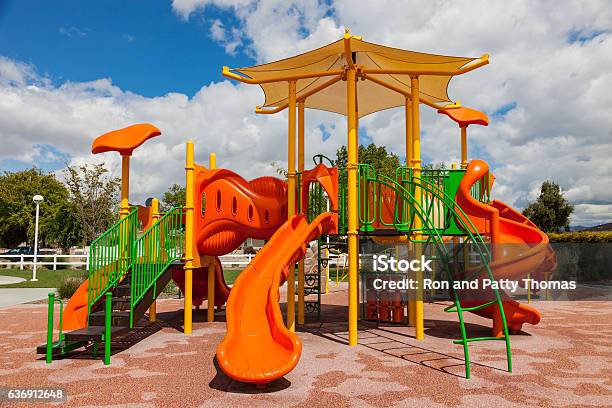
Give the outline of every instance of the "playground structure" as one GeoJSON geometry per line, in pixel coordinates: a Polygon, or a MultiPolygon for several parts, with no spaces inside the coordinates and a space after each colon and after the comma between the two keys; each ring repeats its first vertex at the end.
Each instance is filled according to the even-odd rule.
{"type": "MultiPolygon", "coordinates": [[[[406,51],[366,42],[347,31],[344,38],[321,48],[277,62],[235,70],[223,67],[223,75],[241,82],[261,85],[267,102],[255,111],[268,115],[288,109],[288,181],[266,176],[249,181],[227,169],[218,169],[213,154],[208,168],[195,164],[193,142],[186,142],[186,205],[160,214],[156,199],[147,207],[129,206],[129,157],[135,148],[161,132],[150,124],[136,125],[100,136],[92,145],[93,154],[117,150],[122,156],[121,219],[91,244],[89,276],[60,314],[60,339],[53,342],[53,306],[57,298],[50,296],[48,340],[39,351],[47,354],[47,361],[84,345],[105,345],[104,360],[109,363],[112,338],[135,328],[148,311],[149,321],[156,320],[155,301],[169,280],[174,278],[184,295],[184,334],[192,332],[192,309],[208,299],[207,321],[213,321],[215,308],[226,304],[227,335],[216,351],[220,368],[229,376],[237,380],[263,385],[290,372],[297,364],[303,348],[294,328],[305,321],[307,288],[303,259],[308,244],[317,239],[318,267],[329,261],[329,236],[337,243],[345,242],[348,262],[348,345],[356,345],[360,303],[367,304],[365,318],[404,323],[414,326],[417,340],[424,339],[423,285],[401,297],[372,297],[366,293],[359,301],[359,238],[400,245],[415,259],[426,254],[434,260],[441,275],[451,282],[462,280],[510,278],[530,273],[536,275],[554,268],[555,260],[546,235],[520,213],[489,196],[494,179],[484,161],[467,159],[467,126],[488,125],[487,115],[456,103],[448,105],[447,85],[453,77],[488,64],[488,56],[476,58],[452,57],[406,51]],[[391,176],[380,173],[369,164],[358,162],[358,119],[372,112],[402,105],[406,115],[406,163],[391,176]],[[458,123],[461,130],[461,165],[459,169],[421,170],[419,105],[431,106],[458,123]],[[305,108],[327,110],[348,116],[348,162],[343,169],[317,155],[313,169],[306,169],[304,156],[305,108]],[[232,252],[248,237],[269,240],[230,288],[226,285],[218,256],[232,252]],[[281,313],[279,287],[287,282],[287,308],[285,322],[281,313]]],[[[508,371],[512,371],[509,330],[519,331],[524,323],[537,324],[541,318],[537,310],[517,302],[495,289],[466,300],[456,289],[451,289],[448,311],[458,314],[461,338],[454,343],[463,345],[467,379],[470,375],[468,344],[473,341],[502,340],[507,348],[508,371]],[[469,338],[462,318],[465,310],[493,320],[492,336],[469,338]]],[[[317,286],[319,304],[309,308],[320,314],[321,274],[319,270],[317,286]]],[[[415,273],[416,281],[423,282],[423,272],[415,273]]],[[[362,285],[369,279],[364,271],[362,285]]]]}

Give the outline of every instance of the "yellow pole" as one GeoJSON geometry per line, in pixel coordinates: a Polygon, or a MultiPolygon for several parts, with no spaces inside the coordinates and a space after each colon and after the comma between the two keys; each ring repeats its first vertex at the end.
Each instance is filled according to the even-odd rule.
{"type": "MultiPolygon", "coordinates": [[[[160,216],[159,209],[159,201],[157,198],[153,198],[151,202],[152,222],[154,225],[158,221],[160,216]]],[[[149,322],[156,322],[156,300],[155,298],[149,308],[149,322]]],[[[154,257],[154,262],[157,258],[158,255],[155,251],[153,255],[154,257]]],[[[159,237],[154,237],[154,239],[159,239],[159,237]]]]}
{"type": "MultiPolygon", "coordinates": [[[[296,153],[295,149],[296,129],[296,81],[289,81],[288,121],[288,212],[288,219],[292,218],[295,214],[296,204],[296,178],[295,157],[296,153]]],[[[287,328],[294,333],[295,330],[295,278],[294,265],[290,265],[289,268],[287,282],[287,328]]]]}
{"type": "Polygon", "coordinates": [[[466,169],[468,164],[467,157],[467,126],[462,126],[460,127],[461,131],[461,167],[462,169],[466,169]]]}
{"type": "Polygon", "coordinates": [[[122,218],[126,217],[129,213],[129,177],[130,155],[122,155],[122,167],[121,190],[120,217],[122,218]]]}
{"type": "MultiPolygon", "coordinates": [[[[301,176],[304,169],[304,137],[305,115],[304,109],[305,107],[305,103],[302,99],[298,104],[298,147],[297,151],[298,161],[298,171],[301,176]]],[[[298,264],[298,318],[297,320],[298,324],[304,324],[305,318],[305,288],[304,259],[301,259],[298,264]]],[[[299,193],[301,197],[302,185],[302,180],[300,176],[299,193]]],[[[300,213],[304,214],[303,210],[306,203],[301,203],[300,213]]]]}
{"type": "MultiPolygon", "coordinates": [[[[420,136],[419,87],[419,80],[418,76],[411,76],[412,105],[412,137],[413,141],[412,152],[413,156],[412,163],[414,177],[418,183],[420,179],[421,171],[420,136]]],[[[415,318],[415,327],[416,339],[420,340],[424,338],[423,296],[423,272],[418,270],[416,274],[417,286],[414,312],[415,318]]],[[[419,259],[422,253],[422,245],[416,244],[415,258],[419,259]]],[[[417,184],[414,195],[417,200],[421,201],[421,190],[417,184]]],[[[415,229],[419,230],[422,226],[421,220],[417,217],[414,223],[415,229]]],[[[417,240],[421,238],[420,234],[416,233],[417,240]]]]}
{"type": "MultiPolygon", "coordinates": [[[[412,107],[410,97],[405,97],[405,119],[406,133],[405,152],[406,156],[405,160],[406,166],[412,166],[413,152],[413,145],[412,122],[413,124],[412,115],[412,107]]],[[[408,325],[412,327],[415,326],[415,304],[414,297],[411,290],[407,289],[408,297],[408,325]]],[[[408,254],[410,254],[410,243],[408,243],[408,254]]]]}
{"type": "Polygon", "coordinates": [[[347,159],[348,185],[348,245],[349,267],[349,298],[348,302],[349,314],[348,324],[349,328],[349,346],[357,345],[358,337],[357,329],[358,313],[358,211],[357,204],[358,200],[357,181],[358,159],[358,143],[356,113],[356,73],[354,69],[347,70],[347,109],[348,117],[347,121],[348,141],[348,155],[347,159]]]}
{"type": "MultiPolygon", "coordinates": [[[[208,305],[207,310],[207,322],[214,322],[215,293],[215,276],[216,262],[214,257],[209,257],[208,272],[207,295],[207,301],[208,305]]],[[[216,169],[216,153],[210,153],[209,158],[209,169],[216,169]]]]}
{"type": "Polygon", "coordinates": [[[405,157],[406,166],[410,166],[412,158],[412,147],[413,143],[412,128],[412,111],[411,107],[410,98],[406,96],[405,101],[405,121],[406,131],[405,137],[406,141],[405,142],[405,151],[406,159],[405,157]]]}
{"type": "Polygon", "coordinates": [[[186,146],[186,202],[185,209],[186,213],[185,222],[185,264],[184,268],[185,272],[184,309],[184,333],[189,335],[192,331],[192,298],[194,243],[194,171],[195,167],[194,158],[194,146],[193,141],[189,140],[186,146]]]}

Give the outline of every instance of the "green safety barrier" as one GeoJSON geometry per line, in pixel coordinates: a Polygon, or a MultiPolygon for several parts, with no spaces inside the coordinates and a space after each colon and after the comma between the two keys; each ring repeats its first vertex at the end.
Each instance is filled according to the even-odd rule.
{"type": "Polygon", "coordinates": [[[90,246],[88,282],[88,316],[91,312],[92,306],[97,303],[108,290],[116,286],[130,268],[132,260],[131,254],[134,241],[137,237],[138,225],[138,210],[133,206],[127,216],[121,219],[93,241],[90,246]]]}
{"type": "Polygon", "coordinates": [[[174,207],[167,212],[154,224],[141,235],[134,243],[132,254],[130,312],[130,327],[133,327],[133,313],[136,306],[151,288],[155,289],[158,279],[173,262],[182,258],[184,245],[185,234],[183,217],[185,212],[182,207],[174,207]]]}

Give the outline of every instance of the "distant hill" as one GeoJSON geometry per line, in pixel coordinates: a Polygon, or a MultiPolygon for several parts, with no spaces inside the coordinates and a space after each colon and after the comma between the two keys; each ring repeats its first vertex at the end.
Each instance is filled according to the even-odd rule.
{"type": "Polygon", "coordinates": [[[607,224],[603,224],[596,226],[588,228],[587,231],[612,231],[612,223],[605,223],[607,224]]]}
{"type": "Polygon", "coordinates": [[[586,231],[612,231],[612,223],[606,223],[599,225],[590,227],[580,226],[574,226],[570,227],[571,232],[586,231]]]}

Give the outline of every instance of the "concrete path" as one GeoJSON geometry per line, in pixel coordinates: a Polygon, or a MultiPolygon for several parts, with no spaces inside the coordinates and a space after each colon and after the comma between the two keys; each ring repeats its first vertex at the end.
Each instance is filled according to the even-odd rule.
{"type": "Polygon", "coordinates": [[[48,298],[48,293],[56,290],[53,288],[0,288],[0,308],[12,306],[48,298]]]}
{"type": "Polygon", "coordinates": [[[6,285],[18,283],[26,281],[24,280],[26,279],[20,277],[10,276],[0,275],[0,285],[6,285]]]}

